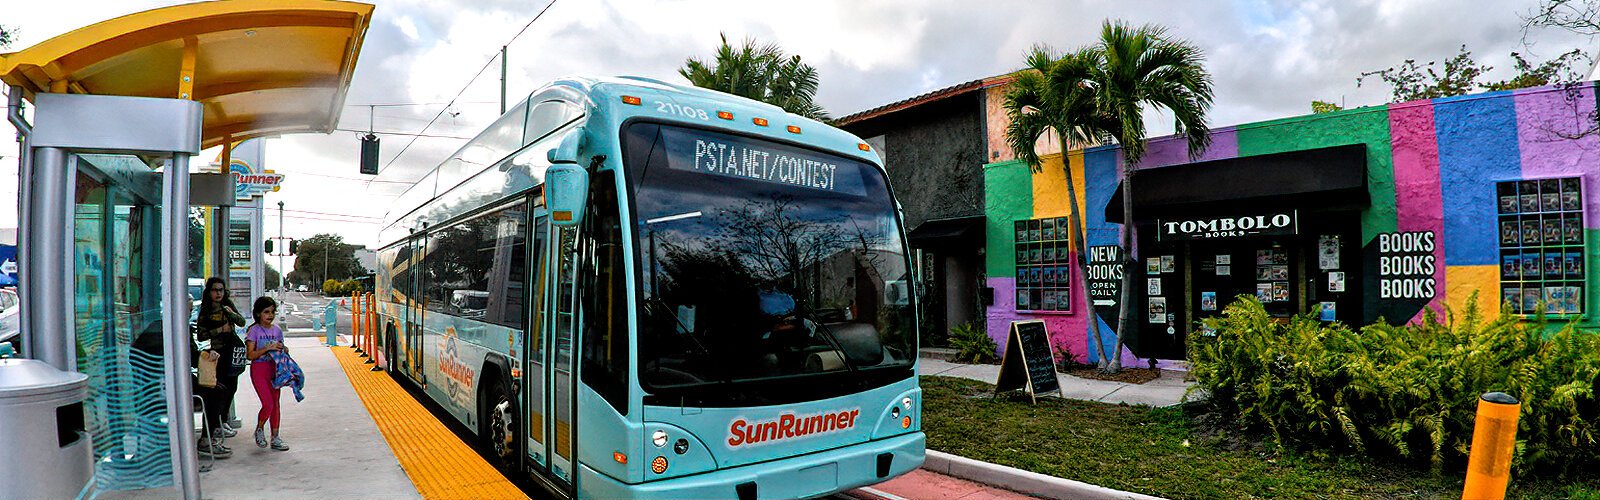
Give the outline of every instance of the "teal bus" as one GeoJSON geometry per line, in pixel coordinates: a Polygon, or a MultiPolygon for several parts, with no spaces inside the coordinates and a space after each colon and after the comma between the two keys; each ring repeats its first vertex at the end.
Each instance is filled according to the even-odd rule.
{"type": "Polygon", "coordinates": [[[856,136],[764,103],[707,90],[634,77],[561,79],[529,95],[402,195],[383,222],[377,281],[381,366],[417,388],[469,431],[503,470],[563,498],[809,498],[877,483],[918,468],[924,459],[911,262],[899,211],[877,152],[856,136]]]}

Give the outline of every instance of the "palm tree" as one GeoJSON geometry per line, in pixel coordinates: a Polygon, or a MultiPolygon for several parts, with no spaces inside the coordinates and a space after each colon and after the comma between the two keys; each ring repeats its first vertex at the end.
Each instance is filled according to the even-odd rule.
{"type": "MultiPolygon", "coordinates": [[[[1186,138],[1190,159],[1198,158],[1211,143],[1205,119],[1213,101],[1212,79],[1203,66],[1203,51],[1186,41],[1169,37],[1165,28],[1155,25],[1133,26],[1121,21],[1105,21],[1097,43],[1057,57],[1048,48],[1036,47],[1028,58],[1029,65],[1008,91],[1006,106],[1013,122],[1007,128],[1008,141],[1021,158],[1037,168],[1038,159],[1032,144],[1048,129],[1057,131],[1064,147],[1084,147],[1097,141],[1119,143],[1123,153],[1123,215],[1122,248],[1132,249],[1133,234],[1132,197],[1135,168],[1145,152],[1146,130],[1142,115],[1146,105],[1164,109],[1173,115],[1175,131],[1186,138]]],[[[1096,327],[1094,335],[1103,368],[1109,371],[1121,370],[1120,353],[1127,328],[1135,273],[1124,271],[1115,350],[1107,359],[1096,327]]],[[[1069,170],[1068,184],[1074,231],[1083,237],[1069,170]]],[[[1083,265],[1083,252],[1080,248],[1079,266],[1083,265]]]]}
{"type": "Polygon", "coordinates": [[[723,33],[715,57],[709,62],[690,57],[678,72],[693,85],[773,104],[788,112],[818,120],[826,120],[828,116],[824,109],[813,101],[821,80],[815,68],[802,62],[800,55],[788,56],[775,44],[758,45],[753,39],[746,38],[739,48],[732,47],[723,33]]]}

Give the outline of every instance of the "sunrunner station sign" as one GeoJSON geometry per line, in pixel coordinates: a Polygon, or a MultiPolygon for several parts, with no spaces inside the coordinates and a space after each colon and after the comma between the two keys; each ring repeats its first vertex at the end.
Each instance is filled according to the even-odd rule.
{"type": "Polygon", "coordinates": [[[1289,210],[1250,215],[1193,219],[1165,220],[1157,220],[1157,241],[1205,240],[1274,235],[1291,235],[1298,234],[1298,224],[1297,211],[1289,210]]]}

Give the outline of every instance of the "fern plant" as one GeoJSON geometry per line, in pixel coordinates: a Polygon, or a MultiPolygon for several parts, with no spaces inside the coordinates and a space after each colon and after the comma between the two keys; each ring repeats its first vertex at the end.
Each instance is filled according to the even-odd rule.
{"type": "Polygon", "coordinates": [[[1214,407],[1251,428],[1268,433],[1280,443],[1299,448],[1340,450],[1405,459],[1437,469],[1459,466],[1469,453],[1478,397],[1490,391],[1507,392],[1522,401],[1515,464],[1519,472],[1535,471],[1562,474],[1600,468],[1600,337],[1568,325],[1547,337],[1543,319],[1529,322],[1508,313],[1489,321],[1472,305],[1459,314],[1428,312],[1420,323],[1395,327],[1382,322],[1357,329],[1338,323],[1322,323],[1309,314],[1283,320],[1270,317],[1255,298],[1243,296],[1205,324],[1217,332],[1216,336],[1190,336],[1190,368],[1200,390],[1209,393],[1214,407]]]}
{"type": "Polygon", "coordinates": [[[999,348],[996,342],[983,331],[970,322],[951,328],[949,339],[952,347],[957,349],[956,361],[968,363],[993,363],[998,360],[997,355],[999,348]]]}

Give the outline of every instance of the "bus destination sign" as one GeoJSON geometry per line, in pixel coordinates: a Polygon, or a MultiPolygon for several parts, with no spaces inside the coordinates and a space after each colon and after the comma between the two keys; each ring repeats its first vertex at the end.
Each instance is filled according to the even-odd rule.
{"type": "Polygon", "coordinates": [[[671,168],[675,169],[834,192],[862,194],[858,165],[843,160],[782,145],[717,133],[663,128],[671,168]]]}

